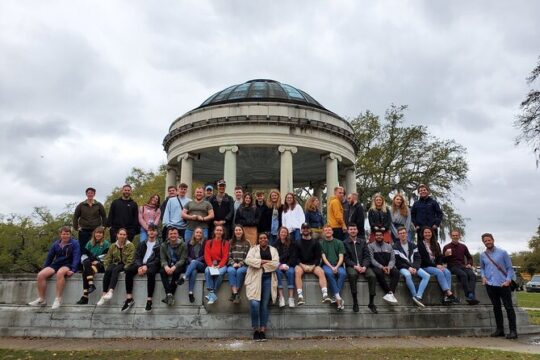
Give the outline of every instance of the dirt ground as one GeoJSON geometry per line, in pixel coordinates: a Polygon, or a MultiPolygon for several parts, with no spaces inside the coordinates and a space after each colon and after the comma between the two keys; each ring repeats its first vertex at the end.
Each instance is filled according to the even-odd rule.
{"type": "Polygon", "coordinates": [[[478,348],[540,354],[540,334],[520,336],[518,340],[507,340],[503,338],[477,337],[429,337],[371,338],[360,337],[348,338],[287,339],[272,339],[263,343],[255,342],[245,339],[218,339],[214,340],[204,339],[113,339],[109,340],[99,339],[68,339],[46,338],[0,338],[0,348],[18,350],[50,350],[54,351],[93,350],[151,350],[155,349],[164,350],[182,349],[187,350],[249,350],[253,349],[262,350],[314,350],[384,348],[414,348],[457,347],[478,348]]]}

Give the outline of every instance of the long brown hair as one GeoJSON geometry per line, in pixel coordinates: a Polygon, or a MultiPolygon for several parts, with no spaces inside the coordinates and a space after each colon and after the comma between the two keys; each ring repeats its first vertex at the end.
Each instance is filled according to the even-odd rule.
{"type": "Polygon", "coordinates": [[[277,235],[277,241],[280,242],[281,242],[281,239],[280,234],[282,229],[286,230],[287,231],[287,235],[284,243],[286,247],[289,247],[291,242],[290,237],[290,236],[289,232],[287,228],[283,226],[282,226],[278,228],[277,235]]]}
{"type": "MultiPolygon", "coordinates": [[[[201,239],[200,244],[203,244],[204,243],[206,239],[204,237],[204,232],[202,228],[201,227],[197,227],[193,230],[193,234],[194,236],[197,229],[201,230],[202,235],[201,239]]],[[[189,243],[191,246],[195,245],[196,241],[195,237],[193,236],[192,236],[189,243]]]]}
{"type": "Polygon", "coordinates": [[[230,247],[237,245],[235,244],[240,244],[247,241],[245,237],[245,234],[243,226],[239,224],[236,224],[234,227],[232,236],[230,242],[230,247]],[[235,234],[236,227],[242,229],[242,236],[238,240],[235,234]]]}
{"type": "Polygon", "coordinates": [[[432,228],[428,227],[429,226],[426,226],[422,227],[421,231],[422,237],[425,231],[425,230],[429,230],[432,236],[431,237],[429,240],[430,249],[435,257],[439,257],[441,255],[441,251],[440,247],[435,239],[432,228]]]}
{"type": "Polygon", "coordinates": [[[295,195],[292,193],[290,192],[286,194],[285,199],[283,206],[283,212],[285,213],[289,211],[289,210],[293,210],[296,207],[297,203],[295,195]],[[291,195],[293,199],[293,202],[291,207],[289,207],[289,205],[286,200],[288,195],[291,195]]]}

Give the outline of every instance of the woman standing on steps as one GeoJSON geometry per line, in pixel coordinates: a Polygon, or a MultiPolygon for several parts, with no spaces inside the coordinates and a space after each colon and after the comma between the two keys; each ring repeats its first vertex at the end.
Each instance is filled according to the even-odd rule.
{"type": "Polygon", "coordinates": [[[254,330],[253,340],[258,341],[266,341],[266,331],[269,314],[268,308],[271,297],[274,302],[277,297],[277,278],[276,273],[279,263],[279,255],[277,250],[273,247],[269,245],[269,239],[267,233],[262,233],[258,235],[258,245],[251,248],[246,258],[246,263],[248,266],[245,283],[247,297],[250,301],[250,309],[252,326],[254,330]]]}
{"type": "Polygon", "coordinates": [[[117,233],[116,242],[112,244],[104,260],[105,273],[103,279],[103,292],[101,297],[97,304],[99,306],[103,305],[107,302],[112,299],[115,288],[117,284],[119,275],[124,269],[126,267],[133,263],[135,256],[135,246],[127,238],[128,234],[126,228],[120,228],[117,233]]]}
{"type": "Polygon", "coordinates": [[[97,273],[103,273],[105,270],[103,263],[103,261],[110,247],[110,242],[104,238],[105,232],[104,227],[100,226],[93,231],[90,242],[88,242],[83,250],[83,256],[87,257],[82,261],[83,275],[82,273],[83,282],[83,294],[81,298],[76,304],[88,304],[88,295],[95,291],[96,287],[94,284],[94,275],[97,273]]]}

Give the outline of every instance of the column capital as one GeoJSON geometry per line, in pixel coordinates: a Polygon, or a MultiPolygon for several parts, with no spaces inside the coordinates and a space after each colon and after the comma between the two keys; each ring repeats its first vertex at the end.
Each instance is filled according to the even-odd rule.
{"type": "Polygon", "coordinates": [[[278,150],[281,153],[283,153],[287,151],[292,152],[290,153],[294,154],[298,152],[298,148],[294,146],[279,145],[278,150]]]}
{"type": "Polygon", "coordinates": [[[355,172],[355,166],[353,165],[351,166],[345,167],[344,169],[347,173],[347,171],[351,171],[355,172]]]}
{"type": "Polygon", "coordinates": [[[321,160],[325,160],[329,159],[334,160],[338,160],[340,162],[342,161],[342,157],[341,156],[334,153],[327,153],[329,154],[321,155],[321,160]]]}
{"type": "Polygon", "coordinates": [[[175,166],[167,165],[166,168],[167,171],[177,171],[177,167],[175,166]]]}
{"type": "Polygon", "coordinates": [[[222,146],[219,148],[219,152],[222,153],[226,153],[224,152],[229,151],[233,153],[239,152],[238,151],[239,149],[237,145],[229,145],[227,146],[222,146]]]}
{"type": "Polygon", "coordinates": [[[189,160],[189,159],[193,160],[197,158],[197,155],[192,153],[183,153],[178,156],[177,159],[179,162],[183,160],[189,160]]]}

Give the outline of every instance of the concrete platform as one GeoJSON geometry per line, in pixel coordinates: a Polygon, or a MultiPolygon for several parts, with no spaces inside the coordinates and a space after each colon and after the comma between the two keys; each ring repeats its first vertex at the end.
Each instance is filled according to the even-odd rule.
{"type": "MultiPolygon", "coordinates": [[[[146,278],[136,278],[134,288],[135,306],[126,313],[119,312],[125,296],[124,279],[122,275],[113,299],[106,306],[94,306],[101,294],[101,275],[97,276],[96,283],[98,290],[90,296],[90,305],[75,305],[82,292],[82,281],[80,273],[68,279],[61,308],[53,311],[50,306],[54,298],[55,278],[48,281],[47,299],[49,306],[40,308],[30,307],[24,304],[36,298],[35,275],[0,275],[0,336],[34,336],[88,338],[120,338],[124,337],[165,338],[194,338],[249,337],[251,332],[248,303],[243,292],[240,304],[236,305],[228,301],[230,289],[225,280],[218,294],[219,299],[214,305],[207,305],[203,300],[205,294],[203,277],[199,275],[195,289],[195,304],[188,303],[187,284],[182,285],[176,292],[176,306],[168,307],[160,301],[165,295],[158,275],[154,299],[154,309],[150,312],[143,311],[146,300],[146,278]]],[[[349,286],[346,282],[344,291],[345,311],[339,313],[334,306],[321,304],[321,294],[315,277],[308,275],[304,284],[306,305],[292,309],[271,307],[269,330],[271,337],[278,338],[328,336],[470,336],[486,335],[494,329],[495,325],[491,304],[481,283],[477,283],[478,306],[461,305],[441,306],[441,292],[435,280],[431,281],[424,297],[426,308],[420,309],[413,304],[404,282],[400,281],[396,294],[399,304],[395,306],[385,304],[381,298],[382,290],[378,289],[376,301],[380,314],[372,314],[367,308],[367,282],[359,280],[360,313],[353,313],[349,286]]],[[[516,308],[519,332],[523,334],[540,332],[540,327],[529,324],[528,315],[524,310],[516,308]]],[[[458,296],[464,297],[455,280],[453,287],[458,296]]]]}

